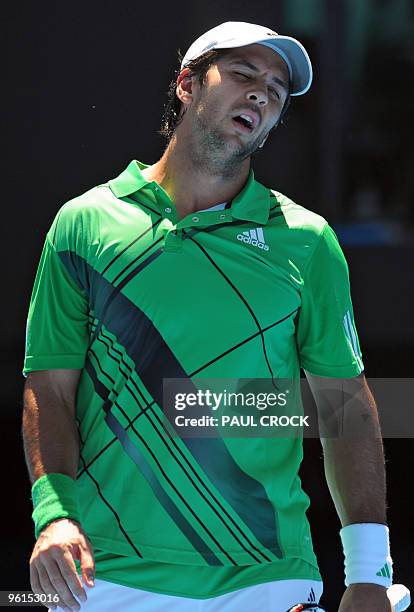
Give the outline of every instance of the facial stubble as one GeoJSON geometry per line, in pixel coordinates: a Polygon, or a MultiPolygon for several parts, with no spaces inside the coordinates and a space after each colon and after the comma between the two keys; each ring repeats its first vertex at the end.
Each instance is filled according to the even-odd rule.
{"type": "Polygon", "coordinates": [[[262,130],[255,138],[244,143],[240,139],[236,147],[233,140],[213,119],[218,116],[218,105],[207,105],[202,97],[194,109],[192,118],[193,128],[192,132],[193,138],[192,164],[199,170],[227,178],[234,177],[239,172],[241,163],[259,149],[268,132],[262,130]]]}

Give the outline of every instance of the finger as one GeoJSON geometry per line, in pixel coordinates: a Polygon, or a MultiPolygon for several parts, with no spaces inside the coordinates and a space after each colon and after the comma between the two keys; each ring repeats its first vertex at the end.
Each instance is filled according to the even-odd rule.
{"type": "MultiPolygon", "coordinates": [[[[29,566],[30,574],[30,582],[33,593],[37,594],[42,595],[43,593],[42,587],[40,583],[39,574],[34,562],[31,561],[29,566]]],[[[55,609],[55,605],[50,605],[50,609],[54,610],[55,609]]],[[[40,601],[40,605],[42,605],[40,601]]]]}
{"type": "Polygon", "coordinates": [[[34,563],[32,561],[29,566],[30,570],[30,581],[31,587],[33,592],[39,594],[42,592],[41,589],[38,573],[37,569],[34,563]]]}
{"type": "Polygon", "coordinates": [[[47,565],[39,565],[38,570],[40,582],[44,593],[49,593],[52,588],[59,598],[59,605],[62,609],[67,610],[73,609],[78,610],[80,609],[79,603],[74,598],[66,584],[56,564],[50,561],[49,561],[47,565]]]}
{"type": "Polygon", "coordinates": [[[93,553],[91,547],[89,543],[85,537],[79,544],[79,559],[82,573],[82,577],[84,582],[88,587],[94,587],[95,565],[93,553]]]}
{"type": "Polygon", "coordinates": [[[39,580],[41,587],[43,593],[48,596],[47,601],[43,604],[48,607],[55,610],[56,606],[53,602],[53,600],[56,600],[56,596],[59,597],[59,595],[56,589],[52,583],[46,570],[43,565],[39,565],[38,570],[38,574],[39,580]]]}
{"type": "Polygon", "coordinates": [[[84,602],[87,600],[87,596],[77,572],[75,564],[72,555],[69,551],[60,551],[60,555],[56,559],[59,569],[64,579],[74,596],[76,596],[80,601],[84,602]]]}

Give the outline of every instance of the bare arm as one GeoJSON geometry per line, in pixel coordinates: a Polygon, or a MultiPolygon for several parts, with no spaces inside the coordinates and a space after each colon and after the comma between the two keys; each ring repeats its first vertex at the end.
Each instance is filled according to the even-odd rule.
{"type": "MultiPolygon", "coordinates": [[[[386,484],[384,455],[377,409],[364,375],[349,379],[330,379],[305,372],[317,406],[324,457],[324,465],[326,480],[342,526],[357,523],[386,523],[386,484]]],[[[388,612],[392,609],[384,587],[373,584],[350,584],[345,592],[339,608],[340,612],[355,612],[363,611],[388,612]]]]}
{"type": "Polygon", "coordinates": [[[377,409],[364,375],[349,379],[328,379],[306,373],[313,394],[317,405],[321,431],[330,420],[329,432],[333,421],[337,423],[339,432],[338,436],[324,437],[321,432],[321,440],[323,448],[325,473],[329,489],[342,525],[367,522],[386,523],[386,488],[384,455],[377,409]]]}
{"type": "MultiPolygon", "coordinates": [[[[36,371],[29,374],[24,388],[23,425],[22,429],[25,455],[30,478],[32,483],[46,474],[53,473],[61,473],[75,479],[79,460],[79,441],[75,420],[76,394],[81,370],[61,370],[36,371]]],[[[57,519],[42,530],[34,547],[30,562],[30,575],[32,588],[35,593],[55,595],[59,596],[61,604],[73,609],[79,609],[79,604],[75,597],[82,601],[86,601],[86,593],[78,576],[74,560],[80,561],[84,581],[87,586],[93,586],[94,563],[92,547],[80,525],[71,519],[57,519]]]]}
{"type": "Polygon", "coordinates": [[[47,370],[34,372],[28,375],[24,391],[23,422],[23,438],[26,462],[32,483],[46,473],[54,472],[63,473],[75,479],[79,458],[79,443],[75,420],[75,407],[76,393],[81,370],[47,370]]]}

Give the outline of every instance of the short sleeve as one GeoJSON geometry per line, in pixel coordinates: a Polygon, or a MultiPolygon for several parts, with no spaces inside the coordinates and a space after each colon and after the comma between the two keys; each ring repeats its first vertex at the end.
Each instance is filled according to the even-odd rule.
{"type": "Polygon", "coordinates": [[[312,374],[321,376],[350,378],[359,375],[364,369],[354,318],[351,299],[348,267],[337,237],[330,226],[326,223],[303,276],[302,301],[297,323],[296,335],[301,367],[312,374]]]}
{"type": "Polygon", "coordinates": [[[61,260],[51,241],[49,232],[44,245],[33,288],[27,321],[26,336],[26,345],[23,375],[27,376],[30,371],[53,369],[81,369],[84,364],[85,357],[89,342],[88,321],[88,299],[83,289],[72,279],[61,260]]]}

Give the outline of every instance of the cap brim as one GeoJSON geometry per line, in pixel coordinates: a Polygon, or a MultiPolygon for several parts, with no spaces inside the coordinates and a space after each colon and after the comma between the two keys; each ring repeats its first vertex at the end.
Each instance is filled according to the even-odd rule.
{"type": "Polygon", "coordinates": [[[308,54],[302,44],[294,38],[285,36],[277,36],[277,37],[256,42],[272,48],[278,52],[287,63],[291,70],[292,89],[291,96],[297,96],[305,94],[309,89],[311,85],[313,77],[312,65],[308,54]]]}

